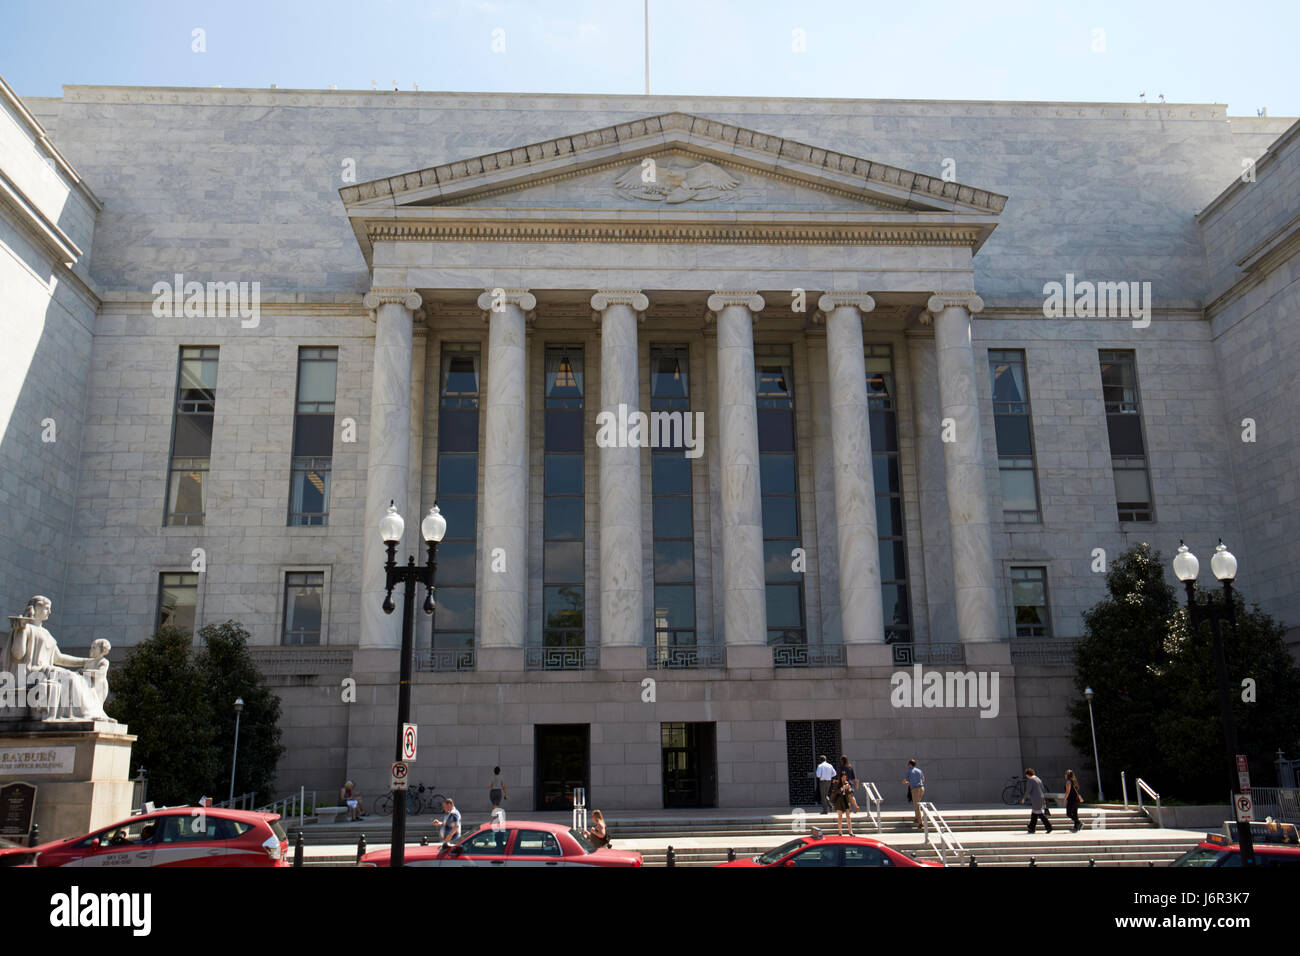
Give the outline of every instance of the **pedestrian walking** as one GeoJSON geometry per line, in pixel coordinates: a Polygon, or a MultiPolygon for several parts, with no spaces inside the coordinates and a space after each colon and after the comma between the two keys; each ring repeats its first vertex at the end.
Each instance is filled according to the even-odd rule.
{"type": "Polygon", "coordinates": [[[917,766],[914,758],[908,761],[908,769],[903,780],[908,786],[908,799],[912,801],[914,809],[914,829],[924,829],[921,806],[925,793],[925,781],[923,772],[917,766]]]}
{"type": "Polygon", "coordinates": [[[452,841],[458,837],[461,831],[461,813],[455,806],[452,798],[444,798],[443,807],[445,815],[440,830],[443,848],[448,847],[452,841]]]}
{"type": "Polygon", "coordinates": [[[1035,771],[1031,768],[1026,768],[1024,773],[1026,778],[1026,791],[1020,803],[1029,802],[1032,810],[1027,832],[1031,834],[1035,833],[1038,817],[1042,818],[1047,834],[1053,830],[1046,804],[1046,790],[1040,778],[1035,775],[1035,771]]]}
{"type": "Polygon", "coordinates": [[[489,787],[489,792],[490,802],[493,810],[499,809],[502,801],[508,797],[508,793],[501,774],[501,768],[497,766],[492,769],[492,776],[489,787]]]}
{"type": "Polygon", "coordinates": [[[823,808],[822,813],[828,815],[831,811],[830,793],[832,780],[835,775],[835,768],[828,762],[826,754],[822,754],[818,756],[820,761],[815,771],[818,784],[819,798],[823,808]]]}
{"type": "Polygon", "coordinates": [[[834,797],[833,805],[837,813],[837,835],[844,836],[843,829],[846,818],[850,837],[854,836],[852,826],[852,806],[850,801],[852,786],[846,774],[842,771],[835,775],[832,781],[831,790],[834,797]]]}
{"type": "Polygon", "coordinates": [[[855,795],[857,783],[856,774],[847,756],[841,754],[839,771],[845,775],[850,786],[848,796],[853,811],[860,812],[855,795]]]}
{"type": "Polygon", "coordinates": [[[1077,832],[1083,828],[1079,818],[1078,809],[1083,802],[1082,796],[1078,781],[1072,769],[1067,769],[1065,773],[1066,786],[1065,797],[1066,813],[1073,823],[1073,832],[1077,832]]]}

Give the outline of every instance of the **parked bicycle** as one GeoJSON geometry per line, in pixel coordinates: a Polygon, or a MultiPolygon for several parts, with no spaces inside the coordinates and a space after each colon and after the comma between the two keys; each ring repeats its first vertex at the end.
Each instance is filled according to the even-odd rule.
{"type": "Polygon", "coordinates": [[[1007,785],[1002,792],[1002,799],[1005,804],[1013,806],[1019,804],[1025,793],[1025,779],[1022,777],[1012,777],[1007,785]]]}
{"type": "MultiPolygon", "coordinates": [[[[440,813],[445,797],[420,783],[414,787],[406,790],[407,812],[408,816],[416,816],[422,813],[440,813]]],[[[375,812],[387,816],[391,815],[395,804],[394,791],[391,791],[376,799],[375,812]]]]}

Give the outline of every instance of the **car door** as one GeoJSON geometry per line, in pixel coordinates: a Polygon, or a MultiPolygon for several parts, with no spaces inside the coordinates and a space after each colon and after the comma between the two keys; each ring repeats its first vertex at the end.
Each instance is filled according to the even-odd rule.
{"type": "Polygon", "coordinates": [[[158,832],[154,839],[154,866],[225,866],[227,849],[224,841],[215,838],[215,832],[210,837],[208,830],[211,825],[215,831],[216,820],[197,808],[189,813],[174,813],[166,815],[160,820],[158,832]]]}
{"type": "Polygon", "coordinates": [[[792,865],[796,867],[836,867],[842,864],[842,848],[839,844],[811,843],[785,860],[784,865],[792,865]]]}
{"type": "Polygon", "coordinates": [[[556,834],[547,831],[519,828],[516,833],[515,839],[508,855],[508,863],[512,866],[544,867],[548,866],[557,867],[564,863],[563,851],[556,834]]]}
{"type": "Polygon", "coordinates": [[[159,820],[155,817],[140,817],[112,826],[89,836],[73,848],[74,857],[63,866],[98,868],[143,867],[153,866],[153,850],[152,837],[159,820]]]}
{"type": "Polygon", "coordinates": [[[508,861],[507,851],[513,831],[508,828],[483,828],[458,844],[458,850],[450,861],[451,865],[486,866],[504,866],[508,861]]]}
{"type": "Polygon", "coordinates": [[[846,844],[843,848],[843,865],[850,867],[889,867],[894,865],[892,861],[883,851],[875,847],[859,845],[846,844]]]}

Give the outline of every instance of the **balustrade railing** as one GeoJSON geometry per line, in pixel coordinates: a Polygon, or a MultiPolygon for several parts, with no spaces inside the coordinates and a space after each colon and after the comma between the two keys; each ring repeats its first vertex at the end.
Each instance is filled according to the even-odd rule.
{"type": "Polygon", "coordinates": [[[476,648],[443,648],[423,649],[415,654],[416,671],[437,672],[472,671],[476,668],[476,648]]]}
{"type": "Polygon", "coordinates": [[[297,647],[262,647],[249,647],[250,653],[260,672],[265,676],[345,674],[351,671],[355,648],[347,647],[334,648],[326,647],[311,648],[297,647]]]}
{"type": "Polygon", "coordinates": [[[1073,666],[1077,640],[1065,638],[1047,639],[1024,639],[1012,638],[1010,642],[1012,663],[1016,665],[1039,666],[1073,666]]]}
{"type": "Polygon", "coordinates": [[[534,646],[526,648],[526,658],[525,667],[529,670],[581,670],[597,667],[599,663],[599,647],[538,647],[534,646]]]}
{"type": "Polygon", "coordinates": [[[965,665],[965,649],[962,643],[898,642],[891,644],[893,665],[898,666],[910,666],[914,664],[933,665],[965,665]]]}
{"type": "Polygon", "coordinates": [[[773,663],[774,668],[841,667],[845,666],[845,652],[843,644],[813,644],[809,645],[789,644],[772,645],[773,663]]]}
{"type": "Polygon", "coordinates": [[[688,645],[654,646],[647,647],[647,667],[654,669],[691,669],[705,667],[726,667],[725,645],[717,644],[695,644],[688,645]]]}

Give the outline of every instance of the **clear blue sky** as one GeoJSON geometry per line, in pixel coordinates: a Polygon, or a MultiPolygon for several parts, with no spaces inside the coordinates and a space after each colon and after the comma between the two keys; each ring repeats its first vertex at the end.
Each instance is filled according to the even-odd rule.
{"type": "MultiPolygon", "coordinates": [[[[1227,103],[1230,114],[1300,116],[1300,1],[1224,2],[1198,0],[1045,3],[815,0],[650,0],[651,88],[653,93],[943,99],[1137,101],[1139,93],[1183,103],[1227,103]]],[[[302,88],[393,89],[504,91],[626,93],[643,92],[643,0],[222,0],[0,0],[0,72],[21,96],[59,96],[62,84],[98,84],[302,88]],[[195,51],[194,29],[203,29],[204,53],[195,51]]]]}

